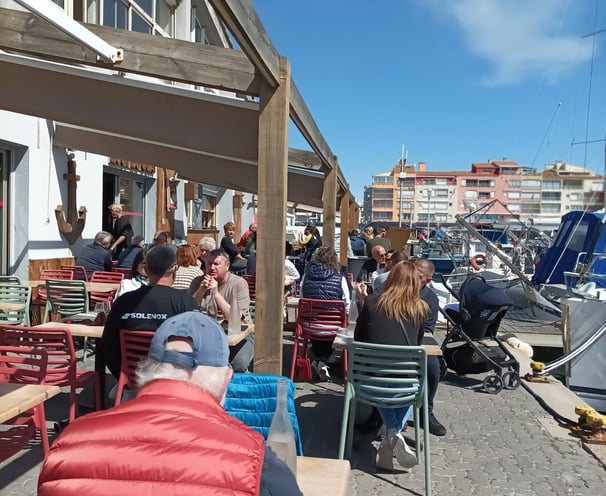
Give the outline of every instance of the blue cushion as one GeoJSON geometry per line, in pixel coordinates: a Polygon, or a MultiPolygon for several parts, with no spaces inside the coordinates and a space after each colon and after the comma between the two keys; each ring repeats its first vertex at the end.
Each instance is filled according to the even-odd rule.
{"type": "Polygon", "coordinates": [[[277,379],[285,379],[288,383],[288,410],[291,418],[297,446],[297,455],[303,456],[302,444],[295,405],[295,396],[296,386],[291,380],[283,376],[270,374],[242,373],[236,373],[228,386],[224,406],[226,411],[263,435],[266,440],[276,407],[277,387],[277,379]]]}

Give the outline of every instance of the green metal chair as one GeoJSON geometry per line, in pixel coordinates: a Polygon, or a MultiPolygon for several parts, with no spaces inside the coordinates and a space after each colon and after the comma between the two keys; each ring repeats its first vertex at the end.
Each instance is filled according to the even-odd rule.
{"type": "Polygon", "coordinates": [[[0,282],[0,324],[21,325],[30,326],[30,312],[31,290],[30,286],[24,286],[16,284],[4,282],[0,282]]]}
{"type": "MultiPolygon", "coordinates": [[[[414,414],[415,446],[417,456],[421,454],[420,431],[420,416],[422,412],[425,427],[429,425],[427,390],[427,358],[425,348],[417,346],[402,346],[371,344],[353,341],[349,348],[348,378],[345,388],[345,398],[339,447],[339,459],[343,459],[345,452],[350,458],[355,418],[356,402],[380,408],[396,408],[412,406],[414,414]]],[[[425,467],[425,494],[431,496],[431,482],[429,436],[429,429],[424,429],[423,440],[424,444],[423,455],[425,467]]]]}
{"type": "Polygon", "coordinates": [[[14,276],[0,275],[0,284],[15,284],[20,285],[21,283],[20,279],[16,276],[14,276]]]}
{"type": "Polygon", "coordinates": [[[81,316],[78,314],[87,314],[81,317],[95,319],[95,314],[89,312],[89,298],[85,282],[78,280],[63,280],[47,279],[45,282],[47,297],[47,302],[43,322],[47,322],[50,314],[57,316],[61,319],[68,317],[81,316]]]}

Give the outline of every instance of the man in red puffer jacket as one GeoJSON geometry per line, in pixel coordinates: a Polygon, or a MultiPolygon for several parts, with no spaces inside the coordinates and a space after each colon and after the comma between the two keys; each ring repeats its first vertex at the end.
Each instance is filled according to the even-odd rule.
{"type": "Polygon", "coordinates": [[[147,359],[138,368],[140,388],[136,398],[111,409],[82,416],[68,426],[51,448],[40,473],[37,493],[42,496],[64,496],[77,495],[98,496],[112,494],[129,495],[154,494],[169,496],[174,494],[189,495],[301,495],[294,475],[265,444],[261,435],[225,412],[221,404],[233,372],[229,366],[229,350],[225,333],[216,321],[193,310],[167,319],[155,332],[147,359]]]}

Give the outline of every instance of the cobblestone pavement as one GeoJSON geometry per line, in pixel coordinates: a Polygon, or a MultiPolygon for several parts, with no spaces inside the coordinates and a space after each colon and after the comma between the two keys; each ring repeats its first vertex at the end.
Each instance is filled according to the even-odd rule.
{"type": "MultiPolygon", "coordinates": [[[[435,404],[435,414],[449,431],[445,437],[430,437],[433,494],[438,495],[595,496],[606,495],[606,470],[579,442],[564,431],[563,437],[553,435],[543,426],[551,417],[523,387],[493,395],[483,392],[480,376],[458,377],[449,373],[439,389],[435,404]]],[[[337,380],[333,383],[297,383],[297,405],[306,456],[337,457],[343,401],[343,386],[337,380]]],[[[422,463],[409,471],[401,470],[391,473],[375,470],[376,443],[374,433],[357,432],[354,446],[349,494],[354,495],[424,495],[424,473],[422,463]]],[[[40,446],[36,445],[29,450],[24,450],[21,455],[0,465],[0,493],[4,496],[35,495],[41,456],[40,446]]],[[[48,401],[47,415],[50,422],[67,415],[67,396],[63,394],[48,401]]],[[[288,366],[289,348],[285,349],[285,371],[288,366]]],[[[407,437],[415,435],[410,427],[406,433],[407,437]]],[[[333,368],[337,376],[339,367],[335,364],[333,368]]]]}

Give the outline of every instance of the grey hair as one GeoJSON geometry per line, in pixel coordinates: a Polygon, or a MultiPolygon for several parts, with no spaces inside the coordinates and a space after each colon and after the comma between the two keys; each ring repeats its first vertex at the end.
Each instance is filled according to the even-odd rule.
{"type": "Polygon", "coordinates": [[[199,246],[205,245],[209,245],[211,247],[210,250],[211,251],[215,249],[216,249],[216,243],[213,237],[204,237],[199,240],[198,245],[199,246]]]}
{"type": "Polygon", "coordinates": [[[105,247],[109,246],[112,243],[113,237],[111,233],[103,231],[99,231],[95,236],[94,241],[95,244],[105,247]]]}
{"type": "Polygon", "coordinates": [[[176,380],[190,383],[197,386],[211,394],[218,401],[222,401],[224,394],[225,376],[230,367],[222,367],[200,366],[193,370],[183,368],[170,363],[160,362],[150,358],[147,358],[139,363],[136,373],[137,377],[137,383],[139,388],[152,381],[161,379],[176,380]]]}

